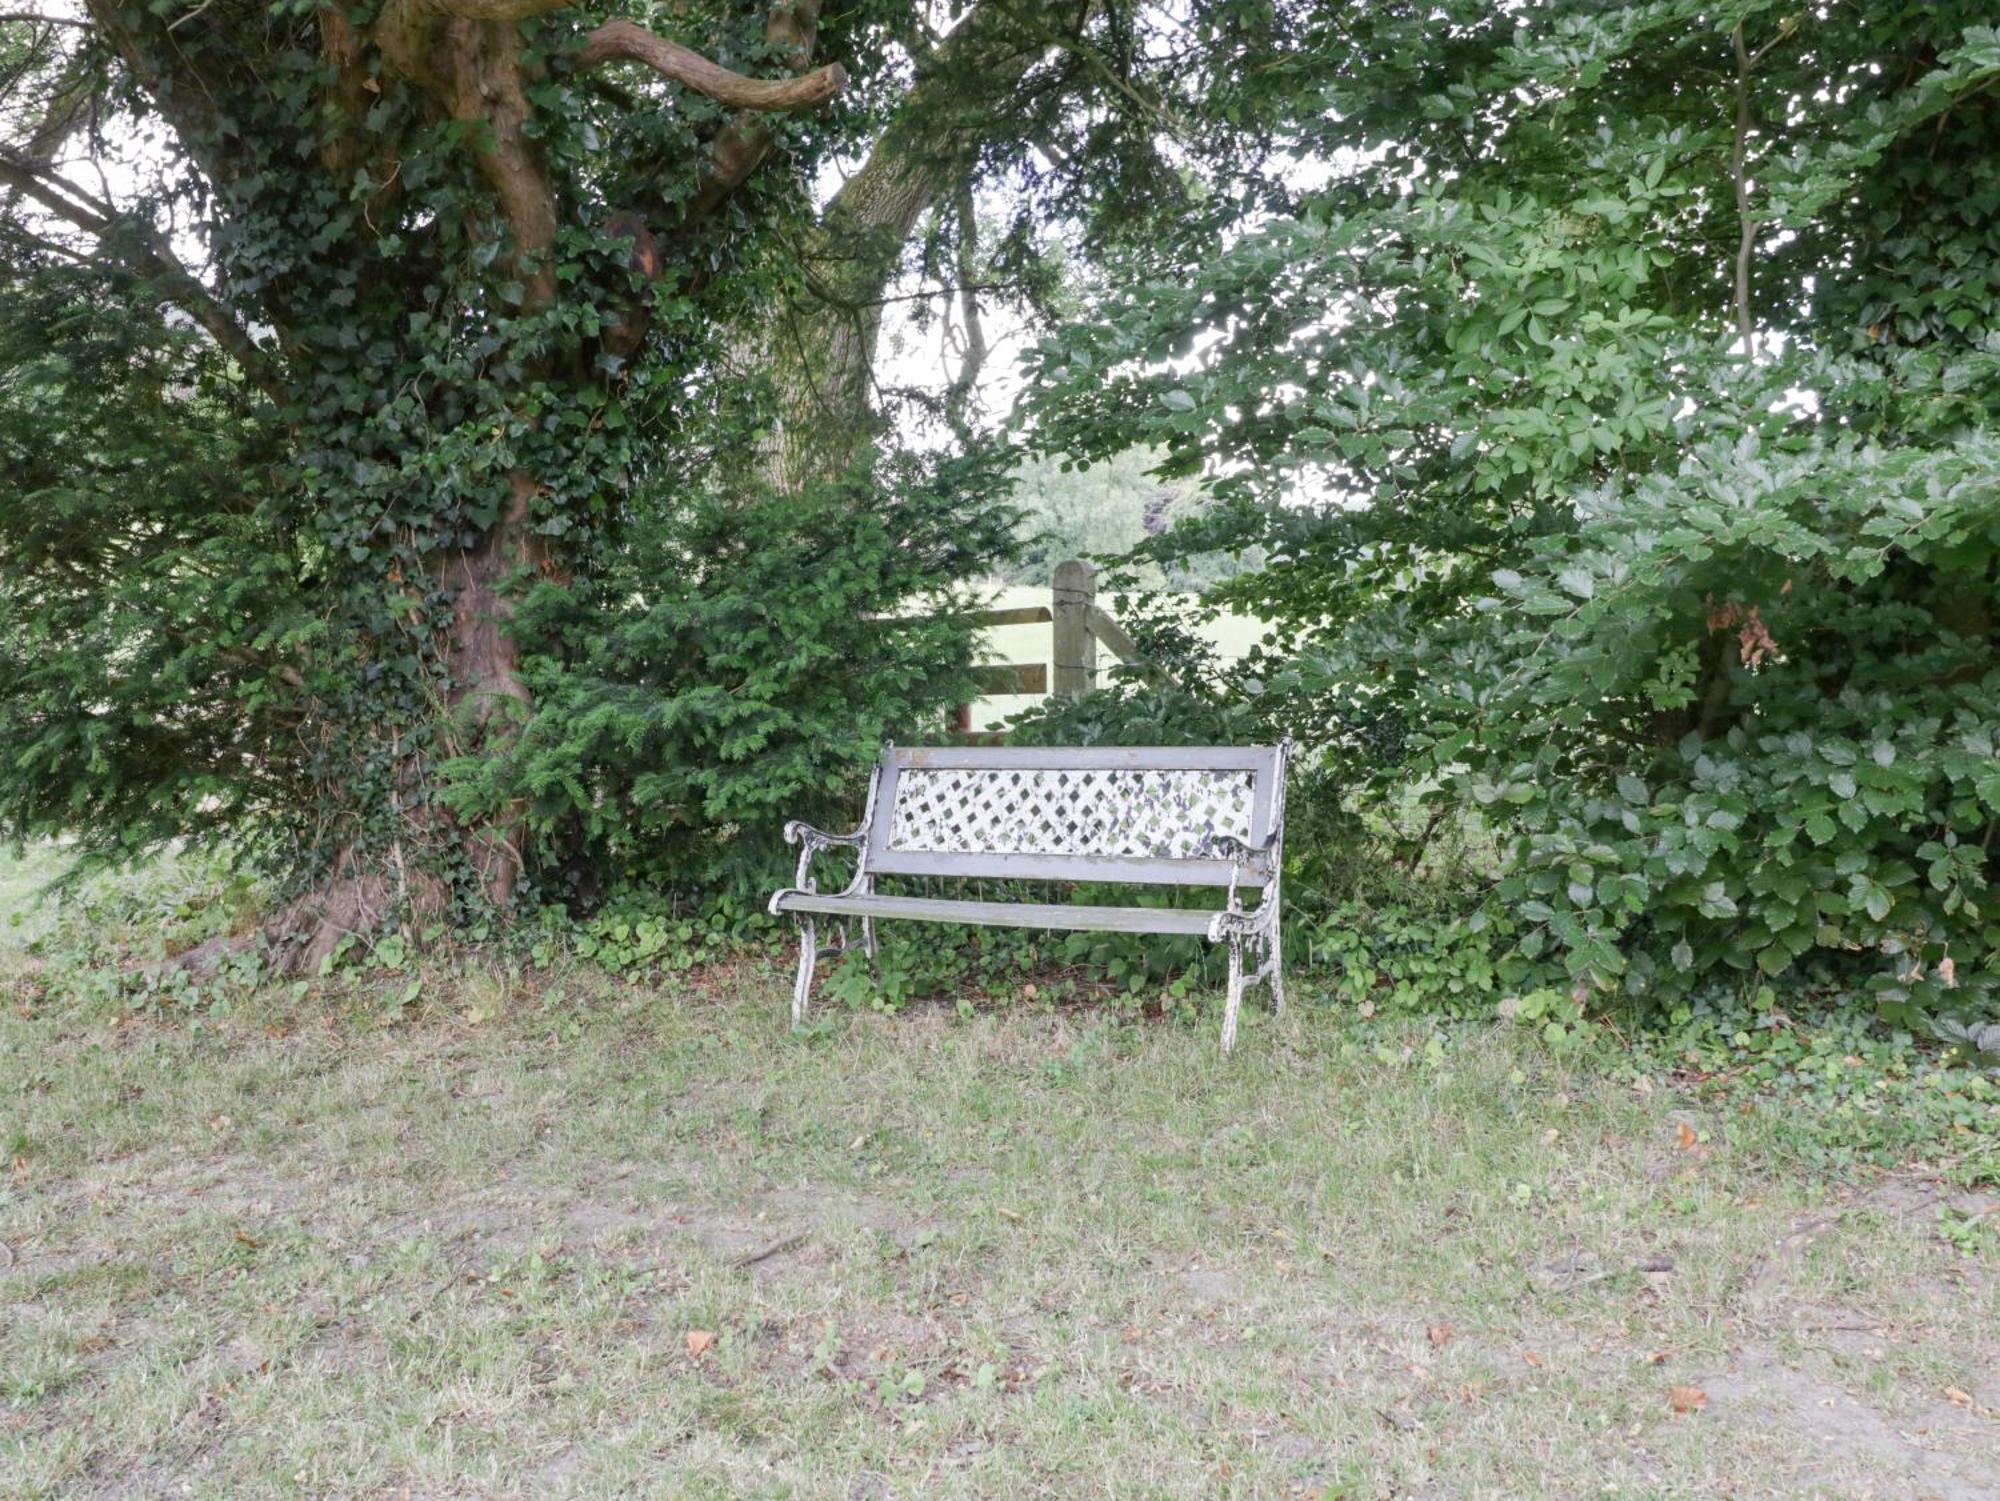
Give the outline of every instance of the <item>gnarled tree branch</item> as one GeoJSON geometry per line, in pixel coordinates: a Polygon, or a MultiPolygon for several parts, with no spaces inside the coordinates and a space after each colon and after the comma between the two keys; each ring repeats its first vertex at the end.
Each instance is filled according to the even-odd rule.
{"type": "Polygon", "coordinates": [[[121,252],[115,232],[121,227],[115,211],[43,165],[27,160],[14,152],[0,151],[0,183],[5,183],[59,217],[96,237],[128,270],[151,279],[235,360],[247,379],[275,402],[283,403],[287,395],[268,354],[172,252],[151,225],[135,224],[135,252],[121,252]]]}
{"type": "Polygon", "coordinates": [[[589,68],[613,61],[635,61],[730,108],[763,111],[789,111],[815,107],[837,96],[847,80],[845,71],[838,63],[827,65],[795,78],[775,80],[754,79],[738,74],[679,44],[667,40],[626,19],[616,17],[591,31],[577,60],[578,68],[589,68]]]}
{"type": "Polygon", "coordinates": [[[427,11],[438,17],[449,15],[468,20],[488,22],[519,22],[567,8],[574,0],[408,0],[407,8],[413,12],[427,11]]]}
{"type": "MultiPolygon", "coordinates": [[[[696,191],[682,210],[688,220],[697,220],[715,209],[743,184],[768,155],[774,137],[768,119],[754,111],[741,111],[710,141],[708,160],[701,173],[696,191]]],[[[822,0],[793,0],[789,5],[780,0],[767,15],[766,40],[782,49],[789,70],[797,76],[807,71],[816,41],[822,0]]]]}
{"type": "MultiPolygon", "coordinates": [[[[753,109],[740,109],[710,141],[694,194],[680,205],[680,231],[684,233],[728,198],[756,169],[769,153],[774,138],[767,115],[753,109]]],[[[766,38],[780,53],[793,75],[806,75],[816,41],[822,0],[777,0],[767,14],[766,38]]],[[[613,237],[632,240],[629,268],[647,283],[658,279],[666,265],[659,246],[641,213],[617,215],[605,228],[613,237]]],[[[599,350],[620,365],[638,348],[652,322],[649,299],[631,298],[608,327],[599,350]]],[[[839,75],[836,85],[845,80],[838,68],[821,71],[839,75]]]]}

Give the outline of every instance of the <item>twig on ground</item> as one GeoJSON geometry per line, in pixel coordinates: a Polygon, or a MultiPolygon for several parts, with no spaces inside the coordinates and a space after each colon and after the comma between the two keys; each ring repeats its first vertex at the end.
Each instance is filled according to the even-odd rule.
{"type": "Polygon", "coordinates": [[[810,1230],[799,1232],[777,1239],[757,1249],[734,1258],[730,1263],[733,1268],[744,1269],[796,1248],[811,1238],[810,1230]]]}

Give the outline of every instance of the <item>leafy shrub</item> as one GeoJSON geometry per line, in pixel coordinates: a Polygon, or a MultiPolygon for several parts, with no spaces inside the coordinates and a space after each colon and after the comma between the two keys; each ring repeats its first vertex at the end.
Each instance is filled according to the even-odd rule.
{"type": "Polygon", "coordinates": [[[553,904],[540,907],[526,931],[511,936],[534,964],[545,968],[569,957],[617,974],[642,975],[680,971],[728,957],[747,943],[769,943],[778,939],[780,924],[766,913],[761,896],[724,890],[697,902],[626,888],[594,912],[574,918],[553,904]]]}
{"type": "Polygon", "coordinates": [[[849,815],[882,741],[943,720],[947,708],[975,696],[968,666],[975,629],[955,606],[956,587],[1011,544],[1012,511],[994,499],[999,477],[984,455],[944,464],[897,466],[883,482],[824,485],[793,493],[695,487],[678,506],[635,522],[632,544],[588,584],[546,580],[523,597],[515,621],[538,711],[505,752],[450,764],[453,805],[468,812],[525,804],[543,896],[587,905],[603,896],[574,876],[691,896],[769,891],[788,860],[777,831],[788,817],[832,822],[849,815]]]}
{"type": "Polygon", "coordinates": [[[165,853],[110,869],[88,864],[68,850],[62,863],[52,862],[52,882],[35,897],[41,903],[39,931],[28,946],[32,954],[59,961],[62,970],[81,970],[97,965],[120,967],[160,962],[215,937],[255,924],[265,892],[254,876],[223,851],[165,853]]]}
{"type": "Polygon", "coordinates": [[[1988,638],[1939,626],[1942,604],[1986,590],[2000,536],[2000,494],[1984,481],[2000,451],[1989,439],[1892,465],[1858,439],[1757,448],[1742,441],[1694,448],[1679,469],[1601,496],[1570,535],[1543,543],[1535,570],[1503,570],[1463,627],[1434,633],[1424,672],[1406,682],[1427,755],[1454,796],[1488,811],[1507,831],[1510,866],[1497,894],[1523,922],[1522,955],[1561,952],[1571,973],[1601,988],[1671,997],[1706,975],[1759,974],[1865,987],[1892,1020],[1992,1001],[1991,955],[2000,943],[2000,875],[1991,835],[2000,812],[2000,676],[1988,638]]]}
{"type": "Polygon", "coordinates": [[[193,327],[160,320],[157,292],[89,266],[17,267],[11,250],[0,278],[0,680],[0,827],[12,839],[64,838],[83,856],[118,863],[173,840],[218,843],[300,796],[301,776],[281,758],[299,751],[300,725],[278,705],[284,691],[269,663],[272,648],[327,627],[299,602],[309,565],[294,550],[297,537],[259,506],[275,484],[274,444],[222,354],[193,327]]]}
{"type": "Polygon", "coordinates": [[[1424,46],[1393,7],[1358,19],[1343,43],[1369,60],[1297,127],[1325,150],[1325,184],[1200,262],[1152,264],[1040,346],[1029,401],[1042,443],[1093,459],[1134,447],[1166,452],[1162,475],[1206,474],[1224,503],[1146,552],[1267,549],[1270,567],[1223,583],[1220,596],[1278,622],[1296,656],[1265,676],[1342,771],[1349,807],[1430,801],[1490,829],[1511,936],[1509,985],[1621,997],[1658,1017],[1691,995],[1784,977],[1795,991],[1864,998],[1892,1021],[1993,1015],[2000,930],[2000,485],[2000,104],[2000,41],[1987,6],[1956,0],[1917,11],[1869,5],[1806,22],[1753,8],[1731,29],[1696,11],[1634,6],[1466,14],[1449,47],[1424,46]]]}
{"type": "Polygon", "coordinates": [[[1522,974],[1505,960],[1517,931],[1511,920],[1476,907],[1458,911],[1439,905],[1351,899],[1333,904],[1290,926],[1287,939],[1294,966],[1327,988],[1338,1003],[1369,1006],[1382,1012],[1435,1013],[1490,1018],[1501,1000],[1512,993],[1522,974]]]}
{"type": "Polygon", "coordinates": [[[1951,1055],[1919,1047],[1910,1032],[1883,1028],[1836,1005],[1784,1006],[1774,988],[1760,984],[1746,993],[1710,990],[1674,1005],[1660,1032],[1635,1044],[1632,1058],[1641,1067],[1661,1072],[1692,1095],[1725,1101],[1743,1127],[1813,1171],[1904,1165],[1923,1158],[1931,1170],[1965,1183],[2000,1183],[2000,1079],[1951,1055]]]}

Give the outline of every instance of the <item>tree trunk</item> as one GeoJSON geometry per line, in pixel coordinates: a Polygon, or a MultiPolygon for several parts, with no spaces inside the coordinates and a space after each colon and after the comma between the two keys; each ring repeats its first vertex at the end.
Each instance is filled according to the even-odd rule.
{"type": "Polygon", "coordinates": [[[882,318],[882,299],[910,234],[923,214],[972,169],[969,158],[959,163],[918,150],[919,142],[891,150],[885,140],[837,196],[803,256],[812,280],[805,299],[782,312],[763,334],[776,417],[765,451],[765,478],[776,489],[791,491],[843,476],[868,464],[875,434],[872,377],[882,318]]]}
{"type": "MultiPolygon", "coordinates": [[[[338,854],[326,882],[281,910],[265,929],[280,971],[311,974],[348,934],[364,938],[393,919],[412,940],[449,916],[453,896],[433,857],[452,842],[459,844],[484,902],[497,913],[509,907],[524,867],[522,831],[527,807],[520,802],[460,820],[439,808],[425,783],[431,770],[392,745],[390,755],[397,765],[402,832],[380,853],[349,847],[338,854]]],[[[436,586],[450,597],[450,625],[439,654],[446,673],[441,747],[452,756],[498,753],[532,711],[534,699],[520,673],[518,646],[508,626],[514,611],[505,584],[521,570],[547,566],[546,551],[525,525],[536,485],[530,476],[517,470],[509,476],[513,504],[473,547],[450,555],[436,573],[436,586]]]]}
{"type": "MultiPolygon", "coordinates": [[[[603,232],[632,245],[625,269],[641,284],[558,276],[565,198],[554,182],[534,109],[549,68],[524,42],[521,22],[561,7],[563,0],[388,0],[365,28],[333,8],[317,17],[325,121],[316,164],[340,184],[367,182],[356,244],[317,247],[329,260],[366,268],[379,221],[391,231],[406,190],[405,137],[378,129],[375,112],[390,80],[416,94],[416,127],[457,126],[487,200],[462,209],[476,246],[492,212],[500,242],[454,271],[485,288],[470,300],[501,346],[510,327],[534,329],[564,301],[599,302],[574,335],[531,332],[504,378],[473,365],[462,378],[479,386],[424,385],[426,411],[486,426],[491,388],[532,390],[552,409],[602,403],[605,384],[645,347],[653,302],[643,285],[672,275],[698,287],[707,257],[699,225],[769,154],[769,114],[824,103],[845,81],[837,65],[810,69],[818,16],[817,0],[789,0],[770,9],[766,38],[780,49],[792,76],[749,79],[621,17],[598,23],[564,65],[574,71],[637,63],[736,112],[689,163],[698,184],[692,196],[655,213],[615,212],[603,232]]],[[[513,585],[562,566],[538,525],[540,500],[562,477],[510,470],[498,518],[469,542],[423,554],[415,570],[353,546],[342,583],[364,594],[406,596],[398,611],[411,643],[360,642],[358,655],[372,670],[404,673],[410,693],[381,724],[367,722],[364,694],[307,710],[311,732],[355,764],[352,784],[328,789],[341,808],[326,821],[341,831],[317,842],[325,872],[316,887],[278,912],[264,930],[280,968],[313,970],[349,936],[364,937],[393,921],[414,937],[458,912],[464,896],[502,913],[515,898],[524,870],[525,799],[458,812],[440,801],[437,766],[445,758],[476,763],[503,755],[536,709],[513,630],[513,585]],[[419,736],[395,728],[414,712],[432,720],[419,736]]],[[[117,31],[131,66],[190,138],[224,140],[203,111],[215,88],[172,86],[150,58],[174,53],[174,38],[117,31]]],[[[326,335],[295,341],[283,312],[284,286],[272,282],[269,318],[300,382],[309,387],[326,335]]],[[[219,182],[236,170],[224,145],[202,158],[219,182]]],[[[473,497],[440,484],[446,515],[460,514],[473,497]]],[[[398,456],[365,451],[346,460],[395,468],[398,456]]],[[[385,516],[366,531],[368,549],[393,537],[385,516]]],[[[337,382],[346,370],[335,362],[322,377],[337,382]]],[[[95,0],[109,17],[119,0],[95,0]]]]}
{"type": "Polygon", "coordinates": [[[1046,101],[1021,98],[1021,81],[1049,48],[1048,35],[1060,28],[1081,26],[1102,0],[1047,0],[1025,26],[1021,9],[985,0],[919,60],[918,77],[902,108],[862,165],[834,197],[802,253],[807,283],[804,294],[757,333],[753,358],[771,382],[777,417],[762,456],[762,477],[776,489],[793,491],[867,467],[878,421],[872,398],[872,379],[885,295],[912,234],[926,214],[970,191],[982,149],[995,138],[1025,139],[1024,118],[1046,101]]]}
{"type": "MultiPolygon", "coordinates": [[[[494,752],[512,737],[533,709],[533,696],[520,674],[517,642],[508,626],[514,611],[503,586],[512,575],[549,566],[546,549],[528,528],[529,507],[537,489],[532,477],[518,470],[508,476],[513,499],[506,513],[474,548],[452,557],[440,573],[440,583],[452,597],[452,624],[445,657],[450,682],[445,700],[458,753],[494,752]]],[[[465,831],[471,864],[486,902],[503,910],[512,899],[523,865],[520,831],[527,807],[520,801],[487,815],[465,831]]]]}

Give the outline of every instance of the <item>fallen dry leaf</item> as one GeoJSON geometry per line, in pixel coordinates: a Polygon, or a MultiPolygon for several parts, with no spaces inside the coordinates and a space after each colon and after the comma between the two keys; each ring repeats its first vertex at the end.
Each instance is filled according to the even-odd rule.
{"type": "Polygon", "coordinates": [[[1525,1351],[1522,1357],[1525,1363],[1531,1367],[1538,1368],[1542,1366],[1543,1362],[1542,1358],[1536,1351],[1525,1351]]]}
{"type": "Polygon", "coordinates": [[[1683,1150],[1693,1150],[1698,1144],[1698,1136],[1692,1127],[1686,1122],[1677,1122],[1677,1135],[1679,1147],[1683,1150]]]}
{"type": "Polygon", "coordinates": [[[1954,1404],[1969,1407],[1975,1405],[1974,1398],[1967,1392],[1955,1386],[1949,1386],[1944,1389],[1943,1394],[1946,1399],[1954,1404]]]}
{"type": "Polygon", "coordinates": [[[695,1329],[687,1332],[685,1339],[686,1350],[690,1357],[698,1358],[708,1352],[715,1344],[717,1337],[713,1331],[695,1329]]]}
{"type": "Polygon", "coordinates": [[[1442,1348],[1450,1339],[1454,1331],[1452,1325],[1447,1322],[1438,1322],[1427,1325],[1427,1338],[1433,1348],[1442,1348]]]}
{"type": "Polygon", "coordinates": [[[1669,1405],[1674,1412],[1684,1414],[1699,1412],[1707,1407],[1708,1399],[1703,1389],[1688,1385],[1677,1385],[1670,1388],[1667,1395],[1669,1405]]]}

